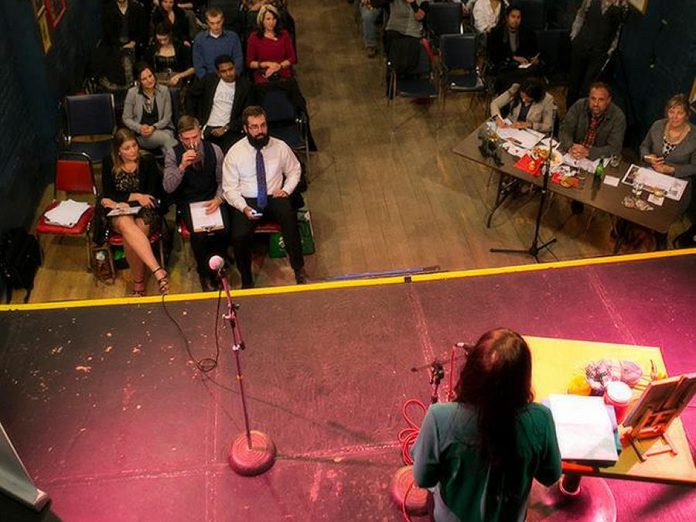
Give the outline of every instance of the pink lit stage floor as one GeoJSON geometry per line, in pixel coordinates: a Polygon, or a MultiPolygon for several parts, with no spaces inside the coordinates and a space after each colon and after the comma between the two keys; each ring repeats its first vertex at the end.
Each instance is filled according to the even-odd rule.
{"type": "MultiPolygon", "coordinates": [[[[412,372],[411,367],[426,366],[437,356],[445,362],[450,346],[457,341],[474,341],[484,330],[503,325],[530,335],[661,347],[669,373],[696,371],[696,254],[604,264],[425,281],[259,295],[236,296],[247,349],[241,354],[253,428],[269,433],[278,447],[279,457],[272,470],[254,479],[235,475],[226,464],[229,442],[244,429],[227,326],[221,330],[219,366],[205,377],[190,362],[183,339],[158,303],[10,311],[0,314],[0,418],[37,485],[53,498],[52,511],[43,518],[73,521],[153,521],[398,520],[401,515],[388,496],[389,480],[401,463],[396,435],[404,426],[400,407],[407,398],[429,399],[428,371],[412,372]]],[[[619,520],[693,520],[696,516],[696,496],[691,488],[619,481],[607,481],[617,501],[619,520]]],[[[215,356],[216,299],[193,300],[167,303],[167,309],[181,323],[196,358],[215,356]]],[[[0,507],[1,519],[26,520],[27,512],[5,500],[0,507]]],[[[693,406],[682,415],[687,433],[694,433],[696,422],[693,406]]]]}

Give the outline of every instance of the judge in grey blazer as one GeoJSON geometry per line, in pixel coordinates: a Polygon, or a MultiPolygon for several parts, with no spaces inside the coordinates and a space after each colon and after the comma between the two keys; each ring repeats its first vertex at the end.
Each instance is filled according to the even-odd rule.
{"type": "Polygon", "coordinates": [[[688,101],[685,95],[679,94],[669,100],[665,109],[666,118],[654,122],[647,134],[640,147],[641,157],[650,165],[653,170],[680,178],[686,178],[696,175],[696,127],[689,122],[690,111],[688,101]]]}
{"type": "Polygon", "coordinates": [[[521,82],[522,84],[515,83],[491,102],[490,108],[492,116],[496,118],[499,127],[530,128],[544,133],[549,132],[553,129],[554,122],[555,104],[553,96],[546,91],[542,82],[534,77],[521,82]],[[507,107],[507,119],[512,123],[506,124],[502,117],[502,111],[507,107]]]}
{"type": "Polygon", "coordinates": [[[122,118],[124,125],[136,133],[136,137],[140,146],[147,149],[154,149],[161,148],[163,153],[178,143],[173,134],[171,96],[167,88],[159,84],[150,66],[146,64],[140,64],[136,69],[137,85],[129,89],[126,96],[122,118]]]}

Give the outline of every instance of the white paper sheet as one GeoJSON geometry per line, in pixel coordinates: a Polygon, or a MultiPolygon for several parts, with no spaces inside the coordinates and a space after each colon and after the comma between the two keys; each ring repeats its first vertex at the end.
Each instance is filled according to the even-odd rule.
{"type": "Polygon", "coordinates": [[[607,462],[615,462],[618,458],[611,421],[602,397],[594,397],[571,395],[558,395],[554,394],[549,396],[548,404],[551,410],[556,428],[557,437],[562,458],[572,460],[587,460],[607,462]]]}
{"type": "Polygon", "coordinates": [[[517,146],[525,149],[530,150],[543,138],[544,135],[530,129],[498,128],[496,132],[501,139],[508,141],[517,146]]]}
{"type": "Polygon", "coordinates": [[[126,207],[120,207],[112,209],[107,215],[107,217],[112,217],[126,215],[134,215],[140,212],[141,206],[130,206],[126,207]]]}
{"type": "Polygon", "coordinates": [[[585,158],[581,159],[576,159],[570,154],[566,153],[563,157],[563,163],[580,169],[585,171],[594,173],[598,164],[599,164],[600,159],[593,161],[585,158]]]}
{"type": "Polygon", "coordinates": [[[620,180],[620,178],[614,176],[606,175],[605,174],[604,180],[604,184],[614,187],[618,187],[620,180]]]}
{"type": "Polygon", "coordinates": [[[68,200],[62,201],[55,207],[44,214],[46,221],[51,224],[66,227],[72,227],[76,225],[84,213],[89,209],[90,205],[85,202],[79,202],[69,199],[68,200]]]}
{"type": "Polygon", "coordinates": [[[654,194],[656,191],[664,193],[665,197],[676,201],[680,200],[688,184],[687,180],[682,179],[660,173],[648,168],[631,164],[627,170],[622,180],[623,184],[633,185],[635,178],[643,182],[645,190],[654,194]]]}
{"type": "Polygon", "coordinates": [[[219,206],[213,213],[206,213],[206,202],[196,202],[194,203],[190,203],[190,209],[193,228],[195,232],[209,232],[224,229],[224,224],[219,206]]]}

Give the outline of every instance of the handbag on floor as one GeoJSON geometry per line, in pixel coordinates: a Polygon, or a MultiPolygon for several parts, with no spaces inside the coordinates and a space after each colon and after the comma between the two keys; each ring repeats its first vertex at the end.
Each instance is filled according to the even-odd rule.
{"type": "Polygon", "coordinates": [[[0,276],[4,284],[4,292],[6,296],[6,302],[9,303],[14,289],[26,289],[24,303],[28,302],[33,286],[35,275],[41,263],[40,247],[36,236],[27,232],[24,228],[18,227],[6,232],[0,236],[0,276]]]}

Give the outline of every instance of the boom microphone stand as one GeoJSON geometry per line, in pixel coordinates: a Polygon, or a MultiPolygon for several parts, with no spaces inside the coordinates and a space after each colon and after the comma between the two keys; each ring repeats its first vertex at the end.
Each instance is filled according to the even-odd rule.
{"type": "Polygon", "coordinates": [[[543,179],[541,191],[541,195],[536,220],[534,236],[531,245],[528,249],[517,249],[491,248],[489,252],[496,253],[520,253],[529,255],[539,262],[539,254],[541,250],[548,247],[558,240],[553,238],[544,243],[540,244],[540,231],[541,221],[545,204],[551,173],[551,161],[553,149],[553,129],[549,134],[549,150],[546,158],[544,162],[543,173],[543,179]]]}
{"type": "Polygon", "coordinates": [[[240,434],[233,440],[228,453],[228,461],[231,468],[240,475],[249,476],[259,475],[272,467],[275,461],[276,453],[275,444],[269,436],[262,432],[250,429],[250,425],[243,380],[239,351],[246,349],[236,312],[240,305],[233,304],[227,279],[223,273],[224,261],[221,257],[216,255],[210,258],[209,267],[217,272],[218,278],[223,286],[227,302],[227,312],[223,317],[229,321],[233,338],[232,348],[235,358],[237,372],[236,376],[239,386],[241,400],[245,426],[245,432],[240,434]]]}

